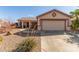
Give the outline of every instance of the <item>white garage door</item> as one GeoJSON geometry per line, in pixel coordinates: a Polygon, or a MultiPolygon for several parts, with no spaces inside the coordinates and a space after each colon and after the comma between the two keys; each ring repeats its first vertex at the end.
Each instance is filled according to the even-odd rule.
{"type": "Polygon", "coordinates": [[[62,21],[51,21],[43,20],[42,23],[42,30],[64,30],[64,23],[66,22],[62,21]]]}

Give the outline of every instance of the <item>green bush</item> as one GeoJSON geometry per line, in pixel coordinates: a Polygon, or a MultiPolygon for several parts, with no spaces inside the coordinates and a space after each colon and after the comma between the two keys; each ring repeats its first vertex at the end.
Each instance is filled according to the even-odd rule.
{"type": "Polygon", "coordinates": [[[34,39],[29,38],[27,39],[20,44],[19,45],[15,50],[12,51],[14,52],[28,52],[32,51],[35,46],[36,46],[36,41],[35,43],[34,39]]]}

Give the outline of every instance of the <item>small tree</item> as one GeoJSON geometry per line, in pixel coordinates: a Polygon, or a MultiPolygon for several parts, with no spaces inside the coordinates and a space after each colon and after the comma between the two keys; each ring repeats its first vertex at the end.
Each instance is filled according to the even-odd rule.
{"type": "Polygon", "coordinates": [[[71,29],[75,32],[78,28],[79,27],[76,21],[72,21],[71,29]]]}
{"type": "Polygon", "coordinates": [[[77,9],[71,12],[69,13],[71,13],[73,17],[74,17],[76,18],[72,21],[71,28],[74,32],[79,28],[79,17],[78,19],[79,13],[79,9],[77,9]]]}

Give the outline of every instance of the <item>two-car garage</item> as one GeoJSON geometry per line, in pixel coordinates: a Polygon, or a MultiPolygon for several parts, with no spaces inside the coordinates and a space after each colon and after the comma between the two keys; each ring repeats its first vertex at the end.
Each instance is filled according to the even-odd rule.
{"type": "Polygon", "coordinates": [[[38,16],[37,17],[38,30],[52,31],[63,31],[70,30],[70,26],[69,28],[71,21],[70,20],[71,16],[58,10],[52,10],[50,11],[45,13],[38,16]]]}
{"type": "Polygon", "coordinates": [[[43,20],[42,23],[42,30],[49,30],[58,31],[65,30],[65,21],[61,21],[49,20],[50,21],[46,20],[43,20]]]}

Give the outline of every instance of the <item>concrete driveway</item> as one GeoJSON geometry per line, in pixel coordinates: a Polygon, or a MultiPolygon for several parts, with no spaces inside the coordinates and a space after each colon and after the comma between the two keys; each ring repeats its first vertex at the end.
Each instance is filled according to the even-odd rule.
{"type": "Polygon", "coordinates": [[[71,40],[69,35],[67,33],[63,32],[54,32],[52,33],[42,33],[41,38],[41,51],[44,52],[52,52],[50,51],[55,52],[74,52],[79,51],[79,48],[77,44],[75,43],[72,44],[72,43],[67,42],[67,40],[71,40]]]}

